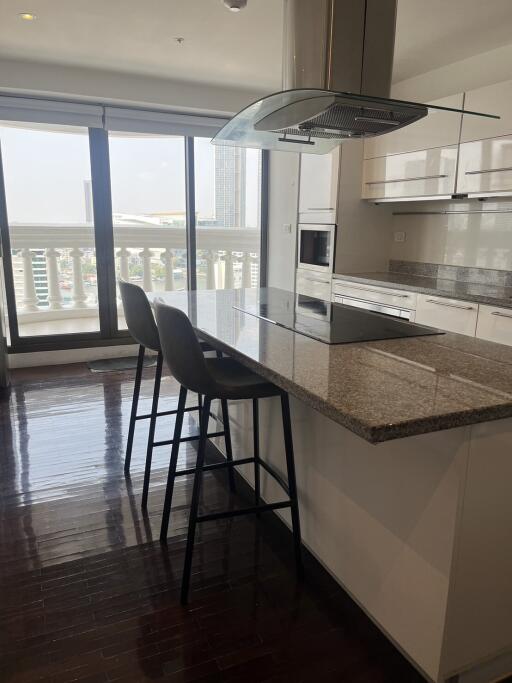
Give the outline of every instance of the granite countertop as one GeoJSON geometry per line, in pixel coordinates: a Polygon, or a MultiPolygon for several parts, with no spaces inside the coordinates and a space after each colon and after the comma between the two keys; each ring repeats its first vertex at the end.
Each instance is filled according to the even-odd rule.
{"type": "Polygon", "coordinates": [[[188,292],[167,292],[148,295],[151,300],[157,297],[187,313],[200,336],[310,406],[370,442],[374,443],[498,419],[512,416],[512,348],[456,334],[338,345],[328,345],[234,309],[233,305],[249,304],[256,301],[259,289],[188,292]]]}
{"type": "Polygon", "coordinates": [[[432,295],[442,296],[472,302],[507,308],[512,308],[512,287],[461,281],[440,278],[436,278],[406,273],[384,272],[361,272],[363,273],[339,274],[334,274],[332,278],[367,284],[406,290],[432,295]]]}

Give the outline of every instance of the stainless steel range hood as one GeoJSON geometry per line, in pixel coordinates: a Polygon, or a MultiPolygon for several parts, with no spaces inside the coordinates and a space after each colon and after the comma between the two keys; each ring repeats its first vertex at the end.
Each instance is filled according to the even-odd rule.
{"type": "Polygon", "coordinates": [[[219,132],[213,140],[213,144],[325,154],[347,139],[357,139],[384,134],[415,122],[426,116],[430,109],[445,109],[440,107],[389,99],[393,59],[397,0],[285,0],[283,90],[255,102],[233,117],[219,132]]]}

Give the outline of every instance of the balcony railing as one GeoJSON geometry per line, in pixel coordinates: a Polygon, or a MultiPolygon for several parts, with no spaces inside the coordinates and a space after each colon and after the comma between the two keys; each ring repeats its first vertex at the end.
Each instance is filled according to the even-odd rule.
{"type": "MultiPolygon", "coordinates": [[[[18,320],[20,327],[27,324],[88,318],[98,318],[94,232],[92,225],[18,225],[10,225],[18,320]]],[[[121,277],[135,281],[147,291],[184,289],[186,285],[186,240],[184,227],[141,225],[123,225],[114,227],[116,271],[121,277]]],[[[240,228],[197,227],[197,257],[198,287],[215,288],[252,287],[258,284],[260,235],[258,229],[240,228]]]]}

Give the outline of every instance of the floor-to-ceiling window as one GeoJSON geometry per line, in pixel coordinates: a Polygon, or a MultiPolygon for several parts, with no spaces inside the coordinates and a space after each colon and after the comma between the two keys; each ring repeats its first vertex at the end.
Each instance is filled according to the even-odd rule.
{"type": "Polygon", "coordinates": [[[99,331],[96,258],[92,204],[91,173],[88,129],[83,127],[1,122],[0,127],[5,189],[5,199],[10,238],[15,305],[19,336],[24,337],[80,332],[99,331]]]}
{"type": "Polygon", "coordinates": [[[196,137],[194,141],[197,263],[197,288],[227,288],[256,286],[259,281],[261,229],[262,153],[258,150],[227,146],[213,146],[208,138],[196,137]]]}
{"type": "Polygon", "coordinates": [[[7,120],[4,109],[12,110],[17,98],[0,98],[0,224],[4,254],[11,348],[16,351],[74,347],[129,341],[116,286],[116,276],[128,279],[149,291],[255,286],[264,280],[265,208],[265,154],[256,150],[212,146],[211,138],[222,122],[211,118],[113,108],[45,102],[40,122],[37,99],[17,108],[20,120],[7,120]]]}
{"type": "MultiPolygon", "coordinates": [[[[147,291],[182,290],[187,287],[185,150],[184,137],[133,133],[109,133],[109,148],[114,242],[116,253],[116,271],[118,276],[140,285],[147,291]]],[[[120,329],[125,327],[122,309],[118,304],[120,329]]]]}

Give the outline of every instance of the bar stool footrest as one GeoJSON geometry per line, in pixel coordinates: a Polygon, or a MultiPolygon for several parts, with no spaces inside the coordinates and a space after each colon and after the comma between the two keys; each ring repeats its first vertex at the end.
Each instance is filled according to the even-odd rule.
{"type": "Polygon", "coordinates": [[[291,507],[292,503],[291,501],[284,501],[282,502],[267,504],[227,511],[207,514],[197,516],[196,521],[199,522],[203,522],[239,516],[247,514],[255,514],[262,512],[291,507]]]}
{"type": "MultiPolygon", "coordinates": [[[[170,440],[166,440],[153,442],[153,447],[157,447],[167,445],[172,445],[174,440],[170,440]]],[[[195,440],[199,440],[199,434],[195,435],[184,437],[180,439],[180,443],[193,441],[195,440]]],[[[216,432],[208,434],[208,438],[211,438],[224,436],[224,431],[216,432]]]]}
{"type": "MultiPolygon", "coordinates": [[[[172,410],[164,411],[156,413],[156,417],[159,417],[177,414],[177,408],[172,410]]],[[[150,419],[152,414],[143,414],[135,417],[135,420],[150,419]]],[[[188,412],[200,410],[200,406],[194,406],[190,407],[186,407],[183,411],[188,412]]]]}
{"type": "MultiPolygon", "coordinates": [[[[227,461],[205,465],[202,467],[202,471],[208,471],[226,468],[233,467],[240,465],[250,464],[254,462],[254,457],[239,459],[235,461],[227,461]]],[[[175,476],[180,476],[194,474],[197,468],[193,467],[184,470],[180,470],[175,472],[175,476]]]]}

